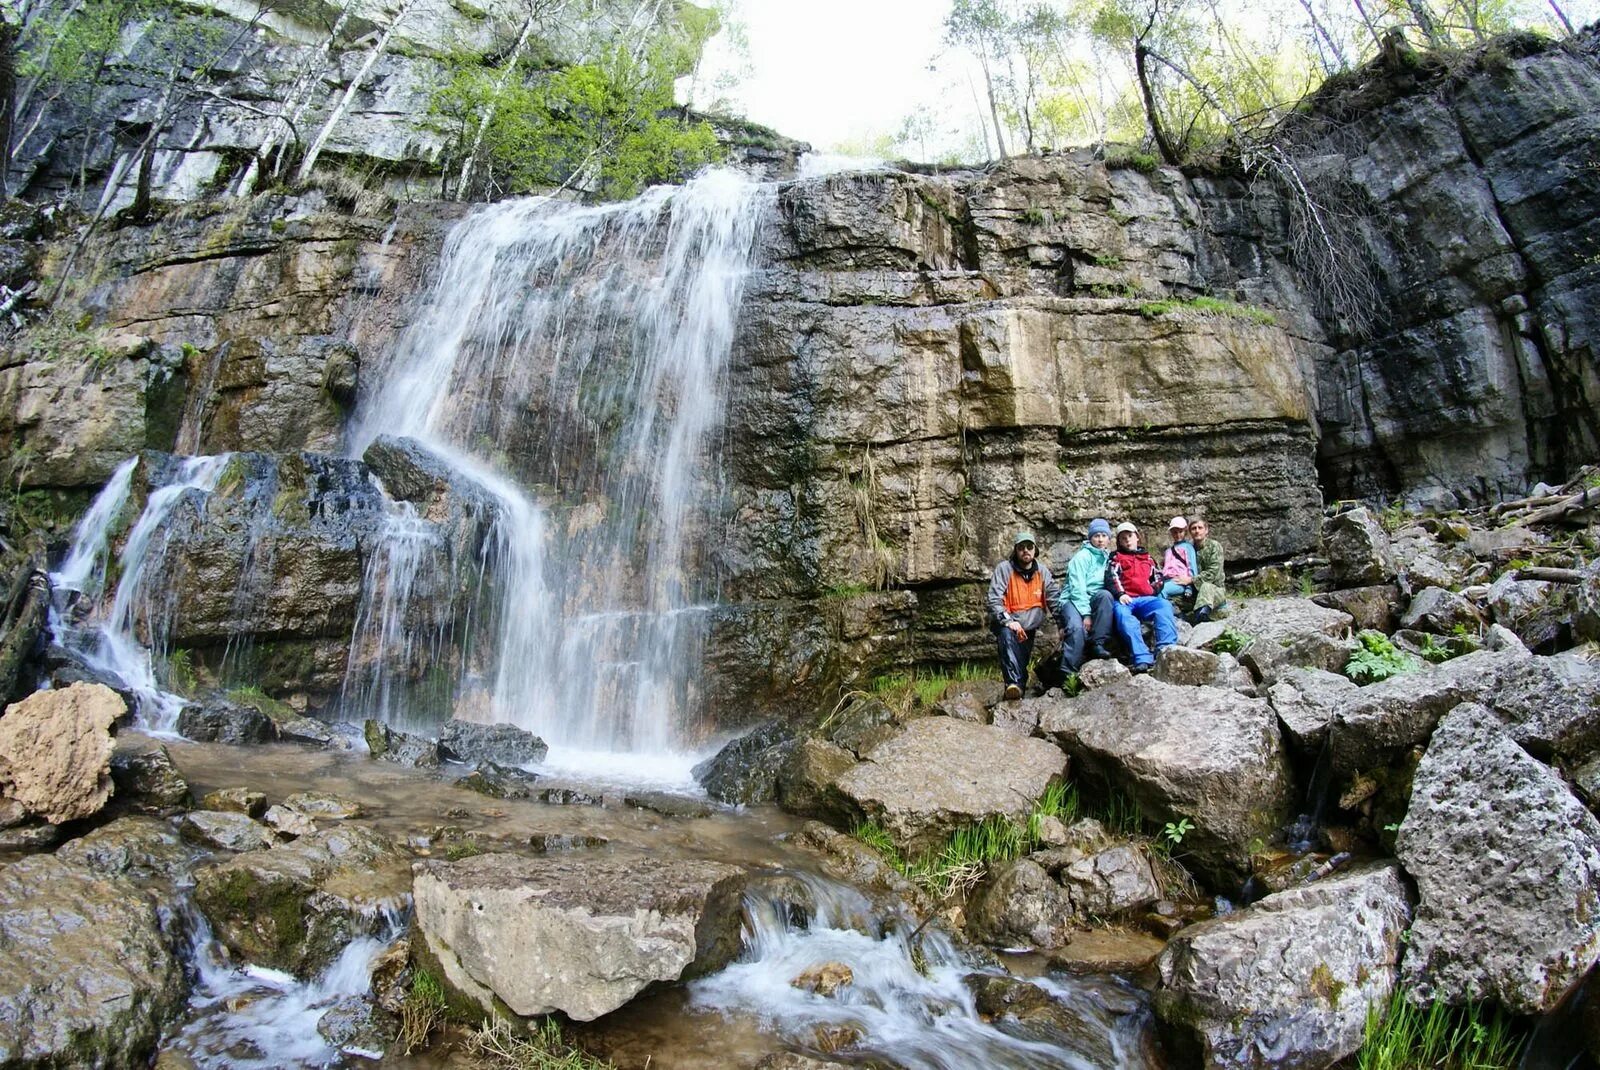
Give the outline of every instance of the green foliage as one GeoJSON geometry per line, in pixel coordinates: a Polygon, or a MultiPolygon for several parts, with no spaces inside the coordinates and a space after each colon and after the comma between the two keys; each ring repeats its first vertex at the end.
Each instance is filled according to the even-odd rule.
{"type": "Polygon", "coordinates": [[[468,1049],[478,1065],[503,1070],[614,1070],[614,1064],[590,1055],[566,1042],[560,1023],[555,1018],[548,1017],[538,1021],[527,1035],[520,1034],[504,1019],[485,1023],[473,1033],[468,1043],[468,1049]]]}
{"type": "Polygon", "coordinates": [[[193,695],[197,688],[197,679],[192,659],[192,651],[180,648],[170,652],[166,659],[166,686],[171,690],[181,695],[193,695]]]}
{"type": "Polygon", "coordinates": [[[1105,164],[1108,169],[1131,169],[1146,175],[1153,174],[1160,166],[1159,158],[1148,152],[1128,150],[1107,154],[1105,164]]]}
{"type": "Polygon", "coordinates": [[[1458,656],[1458,652],[1447,643],[1441,642],[1434,635],[1425,635],[1420,650],[1421,657],[1430,663],[1439,664],[1458,656]]]}
{"type": "Polygon", "coordinates": [[[1376,631],[1362,631],[1358,637],[1361,646],[1350,658],[1345,667],[1345,675],[1354,682],[1362,685],[1377,682],[1401,673],[1415,670],[1420,665],[1416,659],[1395,647],[1391,640],[1376,631]]]}
{"type": "Polygon", "coordinates": [[[1423,1010],[1412,1003],[1406,990],[1397,985],[1387,1005],[1369,1007],[1363,1044],[1356,1056],[1356,1070],[1413,1070],[1420,1067],[1441,1070],[1509,1070],[1518,1065],[1525,1040],[1506,1013],[1473,1003],[1453,1008],[1437,1002],[1423,1010]]]}
{"type": "Polygon", "coordinates": [[[1098,817],[1110,832],[1125,836],[1134,836],[1139,834],[1143,827],[1143,819],[1142,808],[1136,799],[1114,789],[1107,798],[1104,812],[1098,817]]]}
{"type": "Polygon", "coordinates": [[[1408,514],[1405,502],[1399,499],[1395,499],[1386,504],[1378,513],[1377,519],[1386,532],[1393,533],[1404,525],[1408,514]]]}
{"type": "Polygon", "coordinates": [[[1266,309],[1205,296],[1198,296],[1190,299],[1168,299],[1142,304],[1139,309],[1142,316],[1152,319],[1175,313],[1190,313],[1238,318],[1262,325],[1273,325],[1277,322],[1274,314],[1266,309]]]}
{"type": "Polygon", "coordinates": [[[1164,824],[1161,839],[1170,846],[1174,847],[1180,845],[1187,833],[1195,827],[1188,818],[1184,817],[1176,822],[1168,822],[1164,824]]]}
{"type": "Polygon", "coordinates": [[[1074,697],[1081,693],[1084,689],[1082,682],[1077,672],[1068,672],[1065,676],[1061,685],[1064,693],[1067,697],[1074,697]]]}
{"type": "Polygon", "coordinates": [[[1249,645],[1251,637],[1229,626],[1224,628],[1223,633],[1211,644],[1211,651],[1218,653],[1224,653],[1236,655],[1249,645]]]}
{"type": "Polygon", "coordinates": [[[548,72],[523,59],[509,72],[479,65],[469,57],[457,57],[450,63],[451,75],[433,94],[432,109],[452,133],[458,156],[471,151],[482,133],[477,155],[495,191],[513,193],[555,186],[578,186],[605,200],[629,198],[652,183],[679,180],[720,157],[721,149],[711,125],[675,113],[671,80],[682,55],[660,44],[642,56],[618,44],[591,61],[548,72]]]}
{"type": "Polygon", "coordinates": [[[235,705],[252,707],[276,722],[296,717],[294,710],[285,703],[264,693],[259,686],[251,685],[232,688],[227,691],[224,697],[235,705]]]}
{"type": "Polygon", "coordinates": [[[408,1055],[416,1049],[426,1045],[429,1035],[445,1021],[447,1003],[442,984],[427,970],[419,967],[414,970],[411,987],[401,1006],[399,1039],[403,1055],[408,1055]]]}

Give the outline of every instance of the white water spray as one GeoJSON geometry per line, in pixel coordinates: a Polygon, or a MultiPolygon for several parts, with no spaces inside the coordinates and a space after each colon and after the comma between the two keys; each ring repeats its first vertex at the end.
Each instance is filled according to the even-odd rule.
{"type": "MultiPolygon", "coordinates": [[[[706,620],[697,531],[718,488],[709,443],[722,418],[725,367],[767,189],[732,171],[710,171],[680,188],[658,187],[629,203],[585,208],[541,198],[495,204],[457,226],[446,244],[439,278],[351,435],[357,453],[382,434],[415,438],[495,499],[496,513],[482,565],[493,589],[473,604],[494,656],[482,659],[488,716],[527,728],[565,752],[665,754],[682,744],[679,731],[692,716],[706,620]],[[522,488],[551,488],[539,501],[522,488]]],[[[366,605],[355,645],[376,647],[368,664],[389,672],[393,645],[417,641],[384,632],[379,621],[404,618],[404,608],[366,605]]],[[[392,703],[389,684],[368,679],[354,714],[408,720],[392,703]]],[[[368,603],[395,597],[368,586],[368,603]]]]}
{"type": "Polygon", "coordinates": [[[228,455],[187,458],[172,482],[151,492],[141,515],[129,533],[119,560],[121,573],[112,604],[106,609],[102,598],[111,526],[126,504],[137,457],[119,466],[74,532],[73,544],[61,569],[50,577],[56,594],[50,619],[53,640],[77,652],[91,668],[119,678],[137,700],[136,725],[147,732],[171,733],[184,700],[166,691],[157,680],[151,650],[142,644],[136,631],[142,623],[155,650],[164,647],[164,630],[173,608],[167,601],[171,592],[157,590],[151,580],[165,552],[169,516],[188,496],[210,494],[226,465],[228,455]],[[70,601],[96,602],[85,628],[69,623],[70,601]]]}
{"type": "Polygon", "coordinates": [[[1079,1028],[1031,1037],[1006,1032],[979,1016],[966,976],[1000,972],[967,958],[947,937],[929,928],[913,939],[914,925],[893,917],[885,927],[882,912],[854,888],[808,874],[790,875],[806,888],[812,917],[798,922],[790,902],[759,891],[745,896],[744,955],[725,970],[690,985],[692,1006],[754,1017],[793,1048],[822,1054],[828,1040],[843,1042],[852,1061],[879,1056],[909,1070],[1043,1070],[1049,1068],[1146,1070],[1147,1062],[1132,1035],[1143,1022],[1120,1020],[1089,993],[1075,992],[1067,981],[1035,981],[1058,1001],[1068,1021],[1076,1021],[1079,1028]],[[808,970],[828,964],[845,964],[852,978],[831,995],[822,995],[792,983],[808,970]]]}

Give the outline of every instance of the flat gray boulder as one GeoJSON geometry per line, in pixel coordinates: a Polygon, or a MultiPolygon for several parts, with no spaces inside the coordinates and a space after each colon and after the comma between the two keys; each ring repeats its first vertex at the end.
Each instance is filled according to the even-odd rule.
{"type": "Polygon", "coordinates": [[[1439,725],[1415,774],[1409,810],[1398,832],[1395,852],[1418,888],[1420,900],[1401,974],[1420,999],[1453,1003],[1494,999],[1516,1014],[1542,1014],[1554,1008],[1600,956],[1600,825],[1556,773],[1520,748],[1494,713],[1479,704],[1464,704],[1451,711],[1439,725]]]}
{"type": "Polygon", "coordinates": [[[901,851],[911,856],[939,847],[956,828],[992,817],[1025,818],[1053,779],[1066,775],[1067,757],[1050,741],[1023,737],[998,728],[945,717],[916,719],[863,754],[863,760],[836,778],[836,788],[865,818],[883,827],[901,851]]]}
{"type": "Polygon", "coordinates": [[[1317,635],[1340,639],[1350,636],[1354,620],[1349,613],[1319,605],[1308,598],[1294,597],[1249,598],[1229,612],[1224,626],[1257,642],[1286,645],[1307,636],[1317,635]]]}
{"type": "Polygon", "coordinates": [[[1342,702],[1358,690],[1357,685],[1341,675],[1326,671],[1308,668],[1294,668],[1280,675],[1267,691],[1267,699],[1277,715],[1292,748],[1302,756],[1313,757],[1319,754],[1327,739],[1329,723],[1342,702]]]}
{"type": "Polygon", "coordinates": [[[1207,1068],[1319,1068],[1331,1066],[1361,1047],[1368,1008],[1382,1007],[1392,994],[1402,936],[1411,914],[1407,892],[1396,866],[1384,865],[1344,874],[1267,896],[1247,909],[1186,928],[1171,940],[1158,961],[1157,1013],[1171,1029],[1198,1048],[1207,1068]]]}
{"type": "Polygon", "coordinates": [[[450,987],[492,1012],[497,1000],[524,1018],[558,1012],[585,1022],[623,1006],[649,984],[701,976],[727,965],[740,951],[741,899],[748,877],[742,868],[710,861],[485,854],[457,862],[420,863],[415,880],[416,927],[450,987]]]}
{"type": "Polygon", "coordinates": [[[1076,777],[1102,792],[1119,791],[1138,802],[1146,819],[1158,823],[1188,818],[1195,827],[1182,842],[1190,864],[1221,884],[1248,875],[1252,841],[1265,841],[1286,822],[1290,812],[1293,787],[1276,715],[1266,701],[1219,688],[1177,686],[1139,676],[1120,685],[1060,702],[1041,719],[1041,726],[1072,758],[1076,777]]]}
{"type": "Polygon", "coordinates": [[[124,879],[98,876],[85,867],[42,854],[0,866],[0,1065],[26,1067],[130,1067],[147,1065],[167,1020],[181,1009],[186,991],[182,967],[151,898],[124,879]]]}
{"type": "Polygon", "coordinates": [[[541,738],[523,729],[506,723],[482,724],[452,718],[442,725],[438,737],[439,752],[442,758],[465,763],[493,762],[505,766],[519,766],[543,761],[549,749],[541,738]]]}
{"type": "Polygon", "coordinates": [[[193,811],[182,816],[177,824],[184,840],[204,846],[236,852],[241,852],[270,849],[277,840],[268,828],[245,814],[225,811],[193,811]]]}
{"type": "Polygon", "coordinates": [[[1431,586],[1418,592],[1411,600],[1400,619],[1401,627],[1441,635],[1448,635],[1458,628],[1477,629],[1483,622],[1482,616],[1472,602],[1460,594],[1443,587],[1431,586]]]}
{"type": "Polygon", "coordinates": [[[1551,648],[1572,628],[1577,591],[1577,585],[1515,579],[1515,572],[1508,571],[1491,585],[1488,594],[1488,605],[1494,622],[1509,629],[1530,648],[1551,648]]]}

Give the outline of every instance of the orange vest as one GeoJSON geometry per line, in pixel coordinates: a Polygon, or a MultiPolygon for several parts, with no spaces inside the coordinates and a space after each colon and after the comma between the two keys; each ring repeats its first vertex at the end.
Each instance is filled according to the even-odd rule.
{"type": "Polygon", "coordinates": [[[1017,570],[1013,567],[1007,586],[1003,604],[1007,612],[1014,615],[1036,608],[1042,609],[1044,605],[1042,570],[1036,567],[1030,580],[1024,579],[1017,570]]]}

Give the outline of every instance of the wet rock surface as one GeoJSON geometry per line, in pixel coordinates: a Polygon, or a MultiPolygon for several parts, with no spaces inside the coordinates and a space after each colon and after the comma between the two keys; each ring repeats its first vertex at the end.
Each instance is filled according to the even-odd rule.
{"type": "Polygon", "coordinates": [[[152,901],[126,880],[101,876],[52,856],[36,856],[0,866],[0,1062],[21,1066],[132,1066],[145,1065],[167,1020],[181,1007],[185,992],[183,972],[175,951],[176,935],[165,930],[152,901]]]}
{"type": "Polygon", "coordinates": [[[1384,1006],[1393,987],[1403,933],[1411,915],[1408,893],[1397,867],[1389,865],[1331,877],[1313,884],[1270,895],[1244,910],[1183,929],[1158,958],[1157,1011],[1182,1043],[1196,1050],[1206,1067],[1316,1067],[1332,1065],[1361,1046],[1369,1008],[1384,1006]]]}
{"type": "Polygon", "coordinates": [[[650,982],[697,976],[725,966],[739,951],[739,899],[747,879],[741,868],[712,862],[604,859],[563,855],[535,859],[491,853],[453,863],[429,862],[419,865],[415,886],[418,931],[442,969],[442,980],[488,1010],[497,999],[519,1016],[534,1016],[559,1011],[579,1020],[590,1020],[627,1002],[650,982]]]}
{"type": "Polygon", "coordinates": [[[1401,976],[1421,998],[1451,1002],[1494,999],[1517,1013],[1541,1014],[1554,1007],[1600,956],[1600,823],[1571,793],[1558,775],[1517,746],[1493,711],[1470,702],[1456,707],[1441,722],[1414,777],[1411,805],[1397,835],[1396,854],[1416,883],[1420,900],[1401,976]]]}
{"type": "Polygon", "coordinates": [[[178,826],[185,839],[206,846],[236,852],[268,849],[274,845],[276,838],[268,828],[242,813],[207,811],[195,811],[184,815],[178,826]]]}
{"type": "Polygon", "coordinates": [[[165,747],[152,741],[119,742],[112,755],[110,766],[116,796],[146,812],[169,813],[187,806],[190,794],[188,786],[176,767],[165,747]]]}
{"type": "Polygon", "coordinates": [[[470,763],[492,762],[502,766],[516,766],[536,763],[543,760],[548,750],[543,740],[529,732],[509,724],[485,725],[452,718],[441,727],[438,738],[439,755],[448,760],[470,763]]]}
{"type": "Polygon", "coordinates": [[[327,965],[352,936],[376,932],[379,908],[403,904],[405,862],[383,838],[361,826],[347,825],[309,834],[266,851],[251,851],[222,863],[202,868],[195,873],[195,900],[224,944],[250,961],[307,976],[327,965]]]}

